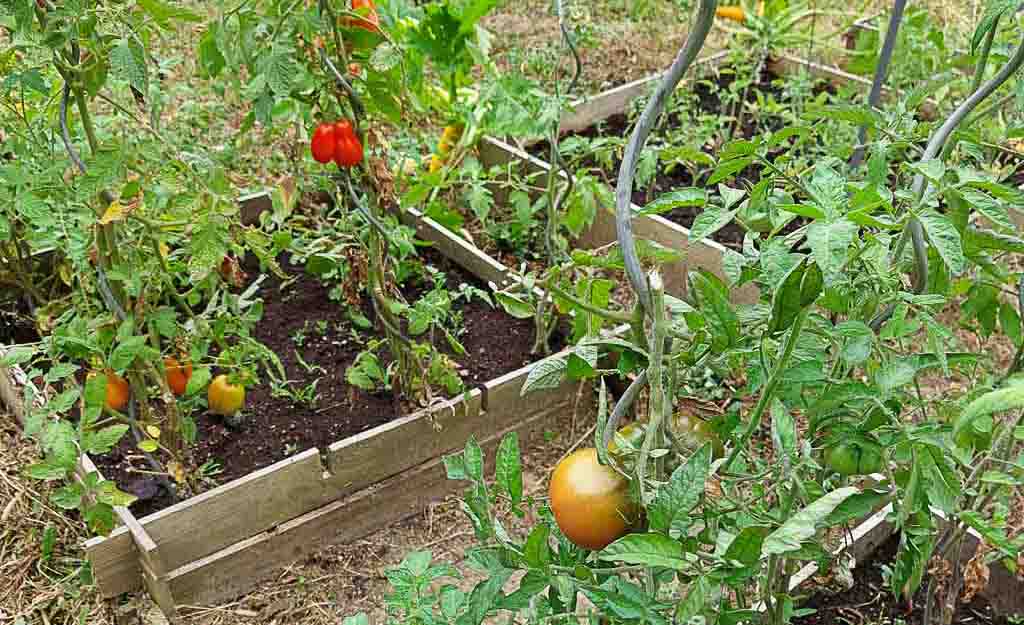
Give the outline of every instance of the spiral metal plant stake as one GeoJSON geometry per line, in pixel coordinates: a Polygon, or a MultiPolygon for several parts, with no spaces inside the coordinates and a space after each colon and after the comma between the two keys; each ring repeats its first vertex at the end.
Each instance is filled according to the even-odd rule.
{"type": "MultiPolygon", "coordinates": [[[[868,100],[868,105],[872,108],[878,107],[881,99],[882,89],[886,79],[897,39],[906,3],[906,0],[895,0],[882,50],[877,65],[868,100]]],[[[851,168],[859,168],[863,161],[866,152],[867,130],[866,126],[861,126],[858,130],[858,144],[851,158],[850,163],[851,168]]]]}
{"type": "MultiPolygon", "coordinates": [[[[1012,77],[1024,64],[1024,39],[1022,39],[1013,56],[995,77],[975,92],[957,108],[931,138],[920,160],[925,161],[937,158],[942,152],[948,140],[956,129],[974,110],[1012,77]]],[[[914,292],[920,294],[927,290],[928,272],[927,249],[922,225],[916,216],[911,215],[894,255],[894,262],[900,258],[908,236],[911,238],[916,262],[914,292]]],[[[923,174],[918,173],[913,180],[912,189],[919,207],[931,185],[923,174]]],[[[870,325],[876,332],[889,320],[897,307],[893,304],[871,321],[870,325]]]]}
{"type": "MultiPolygon", "coordinates": [[[[664,110],[668,97],[679,83],[702,49],[713,23],[717,0],[701,0],[695,20],[685,43],[644,110],[626,147],[618,178],[616,193],[616,226],[618,242],[622,252],[627,276],[631,286],[637,295],[639,307],[651,321],[650,354],[648,370],[634,381],[617,403],[612,413],[615,423],[628,410],[645,382],[651,385],[651,417],[637,464],[637,477],[642,499],[645,490],[644,477],[649,456],[656,442],[662,439],[663,424],[672,407],[665,394],[661,357],[672,345],[666,338],[668,333],[662,281],[657,272],[652,272],[649,283],[640,264],[632,229],[632,212],[631,198],[638,159],[651,131],[664,110]]],[[[606,426],[603,431],[606,439],[615,429],[606,426]]]]}

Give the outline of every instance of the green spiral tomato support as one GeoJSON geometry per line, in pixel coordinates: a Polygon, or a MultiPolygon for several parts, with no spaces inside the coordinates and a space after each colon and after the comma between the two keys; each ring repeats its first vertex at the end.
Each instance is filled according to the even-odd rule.
{"type": "Polygon", "coordinates": [[[668,96],[675,89],[702,49],[712,25],[718,0],[701,0],[697,15],[687,40],[644,110],[625,149],[623,160],[619,172],[616,191],[616,225],[618,240],[624,259],[627,276],[643,307],[650,313],[650,299],[649,292],[637,252],[632,230],[632,207],[631,198],[638,159],[648,137],[658,118],[664,110],[668,96]]]}

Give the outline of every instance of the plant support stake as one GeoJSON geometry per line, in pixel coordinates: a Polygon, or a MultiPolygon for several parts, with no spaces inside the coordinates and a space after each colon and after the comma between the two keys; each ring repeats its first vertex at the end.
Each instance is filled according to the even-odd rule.
{"type": "Polygon", "coordinates": [[[644,110],[626,147],[619,173],[616,191],[616,226],[618,241],[622,252],[627,275],[641,305],[650,312],[650,297],[643,269],[640,264],[632,231],[632,211],[631,198],[638,159],[648,137],[658,118],[665,108],[667,97],[673,91],[694,61],[704,44],[713,22],[718,0],[702,0],[697,15],[687,40],[644,110]]]}
{"type": "MultiPolygon", "coordinates": [[[[869,107],[878,108],[881,98],[881,92],[887,76],[903,16],[906,0],[895,0],[893,9],[873,81],[868,100],[869,107]]],[[[850,165],[854,170],[859,167],[863,161],[866,149],[867,135],[867,126],[861,126],[858,130],[858,144],[851,158],[850,165]]]]}

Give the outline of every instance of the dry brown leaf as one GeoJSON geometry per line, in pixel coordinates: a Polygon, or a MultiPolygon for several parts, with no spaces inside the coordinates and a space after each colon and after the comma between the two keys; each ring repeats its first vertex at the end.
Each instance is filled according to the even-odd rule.
{"type": "Polygon", "coordinates": [[[976,553],[967,564],[964,570],[964,583],[962,595],[962,599],[964,603],[969,603],[982,591],[987,587],[990,577],[990,570],[985,560],[986,549],[979,547],[976,553]]]}

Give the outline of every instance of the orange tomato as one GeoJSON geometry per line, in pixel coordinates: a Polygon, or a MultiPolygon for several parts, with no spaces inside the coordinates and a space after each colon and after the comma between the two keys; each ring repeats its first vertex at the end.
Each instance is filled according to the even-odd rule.
{"type": "Polygon", "coordinates": [[[191,363],[186,361],[184,365],[173,357],[168,357],[164,359],[164,365],[166,372],[166,377],[168,384],[172,391],[176,396],[180,396],[184,395],[193,372],[191,363]]]}
{"type": "Polygon", "coordinates": [[[742,23],[745,21],[745,13],[743,7],[738,5],[733,5],[731,6],[721,6],[716,9],[716,17],[742,23]]]}
{"type": "Polygon", "coordinates": [[[208,388],[208,405],[211,412],[223,416],[233,416],[239,412],[244,405],[245,397],[245,388],[240,385],[235,385],[230,383],[227,375],[222,374],[215,377],[208,388]]]}
{"type": "Polygon", "coordinates": [[[588,448],[577,451],[559,463],[552,475],[549,489],[550,505],[558,525],[567,538],[579,547],[592,550],[599,550],[626,534],[634,518],[636,507],[630,498],[627,480],[611,468],[600,464],[596,449],[588,448]]]}
{"type": "Polygon", "coordinates": [[[107,409],[119,412],[123,412],[128,403],[130,392],[130,388],[126,379],[109,370],[106,374],[107,382],[105,396],[105,405],[107,409]]]}
{"type": "Polygon", "coordinates": [[[361,13],[366,17],[348,20],[347,25],[351,27],[356,27],[361,28],[370,32],[381,33],[379,15],[373,0],[352,0],[351,7],[353,11],[361,13]]]}

